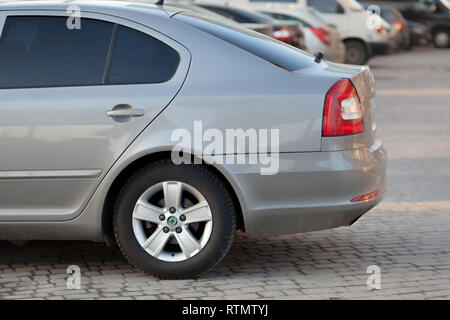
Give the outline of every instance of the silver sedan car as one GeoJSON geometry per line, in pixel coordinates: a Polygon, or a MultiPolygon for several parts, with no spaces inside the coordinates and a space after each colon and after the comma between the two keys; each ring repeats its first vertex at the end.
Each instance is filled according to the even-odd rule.
{"type": "Polygon", "coordinates": [[[147,273],[166,278],[194,277],[210,269],[224,257],[232,244],[236,230],[258,237],[318,230],[350,225],[379,202],[385,193],[386,154],[375,134],[373,76],[369,68],[330,63],[253,31],[184,9],[135,1],[49,1],[0,4],[0,240],[91,240],[117,244],[130,262],[147,273]]]}

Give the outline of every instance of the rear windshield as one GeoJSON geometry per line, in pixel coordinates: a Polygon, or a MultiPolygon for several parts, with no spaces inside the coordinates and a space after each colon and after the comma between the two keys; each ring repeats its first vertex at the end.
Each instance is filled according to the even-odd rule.
{"type": "Polygon", "coordinates": [[[303,51],[286,44],[277,41],[269,37],[240,26],[234,23],[229,23],[223,20],[219,21],[205,15],[201,15],[187,11],[175,14],[174,19],[207,33],[238,47],[246,51],[275,65],[288,70],[293,71],[312,66],[314,62],[311,55],[303,51]]]}

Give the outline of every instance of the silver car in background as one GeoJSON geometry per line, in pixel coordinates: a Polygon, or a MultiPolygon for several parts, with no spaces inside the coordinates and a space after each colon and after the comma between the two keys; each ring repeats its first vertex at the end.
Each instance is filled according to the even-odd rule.
{"type": "Polygon", "coordinates": [[[226,4],[222,5],[210,2],[196,1],[195,3],[205,9],[210,10],[215,13],[219,14],[244,26],[253,30],[270,36],[278,40],[294,46],[301,49],[305,47],[303,30],[299,22],[279,20],[263,14],[252,8],[248,8],[237,6],[231,6],[226,4]],[[271,29],[266,28],[270,25],[271,29]]]}
{"type": "Polygon", "coordinates": [[[386,154],[380,141],[376,139],[374,84],[370,68],[330,63],[253,31],[181,8],[153,5],[143,1],[59,1],[0,4],[0,240],[91,240],[117,244],[130,263],[148,273],[165,278],[195,277],[209,270],[227,254],[238,229],[254,238],[348,226],[381,201],[386,191],[386,154]],[[212,137],[227,139],[211,150],[212,137]],[[241,148],[233,149],[236,139],[241,142],[241,148]],[[258,148],[251,147],[256,133],[258,148]],[[81,18],[72,15],[73,11],[81,13],[81,18]],[[228,140],[228,132],[237,133],[228,140]]]}
{"type": "Polygon", "coordinates": [[[345,63],[345,46],[341,39],[340,33],[335,27],[331,26],[324,21],[319,19],[317,10],[310,8],[291,10],[287,8],[274,6],[261,6],[260,11],[276,19],[281,20],[298,22],[302,24],[305,37],[305,50],[311,53],[314,53],[319,51],[323,52],[326,59],[334,62],[341,63],[345,63]]]}
{"type": "Polygon", "coordinates": [[[274,29],[273,21],[261,14],[248,10],[235,7],[231,7],[226,5],[222,5],[209,2],[200,2],[196,1],[195,5],[201,7],[205,9],[213,12],[226,18],[242,25],[242,26],[266,35],[272,36],[274,29]]]}

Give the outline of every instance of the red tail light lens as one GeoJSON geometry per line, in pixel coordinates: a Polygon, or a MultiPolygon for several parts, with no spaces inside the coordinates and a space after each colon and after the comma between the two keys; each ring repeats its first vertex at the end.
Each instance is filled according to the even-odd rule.
{"type": "Polygon", "coordinates": [[[316,28],[310,27],[310,29],[322,42],[328,46],[331,44],[330,37],[328,31],[322,28],[316,28]]]}
{"type": "Polygon", "coordinates": [[[356,91],[351,81],[347,79],[348,80],[340,80],[331,87],[326,96],[324,108],[323,119],[322,136],[326,137],[333,136],[339,136],[356,134],[364,132],[364,125],[362,107],[356,91]]]}

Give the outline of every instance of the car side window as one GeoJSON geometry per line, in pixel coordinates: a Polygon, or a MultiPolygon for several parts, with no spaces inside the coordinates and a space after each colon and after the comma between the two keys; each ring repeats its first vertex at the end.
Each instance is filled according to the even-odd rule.
{"type": "Polygon", "coordinates": [[[81,19],[81,29],[69,29],[66,24],[66,18],[62,17],[40,16],[11,16],[6,19],[0,42],[0,88],[16,88],[85,85],[94,85],[102,83],[112,33],[114,24],[90,19],[81,19]]]}
{"type": "Polygon", "coordinates": [[[178,67],[180,59],[179,53],[169,46],[157,39],[136,30],[122,26],[117,27],[108,79],[108,83],[114,84],[160,83],[170,80],[175,73],[178,67]]]}
{"type": "Polygon", "coordinates": [[[174,49],[157,39],[136,30],[109,22],[94,19],[82,18],[79,29],[68,29],[66,17],[46,16],[10,16],[6,19],[0,41],[0,89],[98,85],[119,84],[158,83],[170,80],[177,70],[180,59],[179,54],[174,49]]]}

